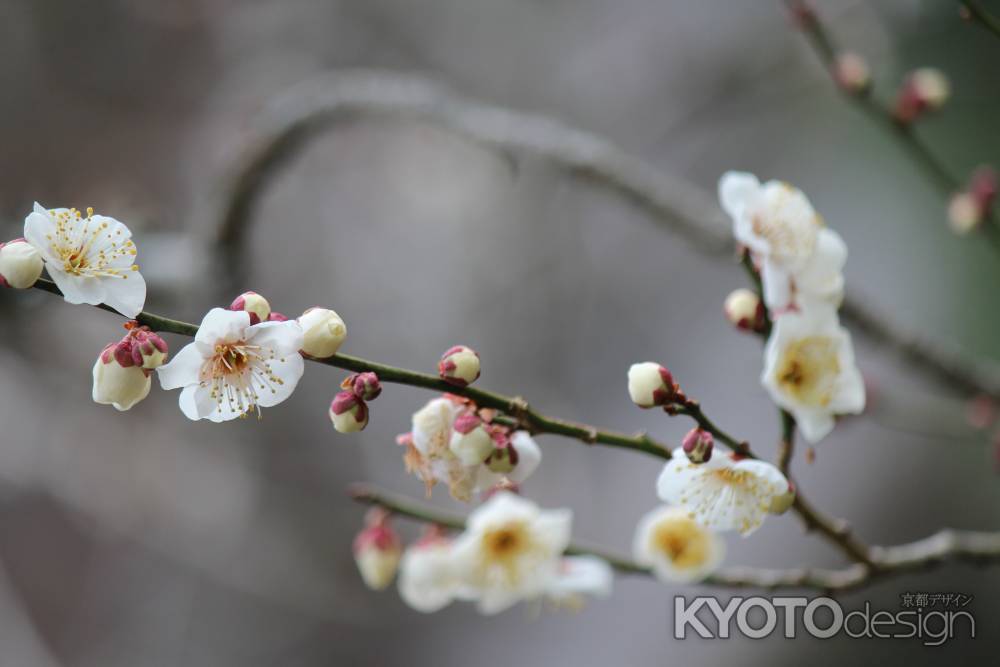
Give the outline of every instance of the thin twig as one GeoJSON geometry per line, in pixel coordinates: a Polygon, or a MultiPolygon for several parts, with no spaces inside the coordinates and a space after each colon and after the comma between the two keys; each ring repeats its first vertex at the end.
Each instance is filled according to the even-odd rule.
{"type": "MultiPolygon", "coordinates": [[[[983,564],[1000,562],[1000,533],[960,531],[946,529],[918,541],[889,547],[873,547],[872,554],[873,567],[859,563],[839,570],[806,568],[772,569],[740,567],[723,568],[701,583],[728,588],[793,589],[814,589],[826,592],[841,592],[858,588],[879,579],[913,570],[928,569],[950,561],[966,561],[983,564]]],[[[359,503],[380,506],[400,516],[423,522],[436,524],[458,531],[464,530],[465,519],[457,515],[440,511],[427,505],[364,485],[354,485],[349,490],[350,497],[359,503]]],[[[570,555],[593,555],[605,560],[619,572],[628,574],[651,575],[650,570],[624,557],[586,546],[573,545],[565,552],[570,555]]]]}
{"type": "MultiPolygon", "coordinates": [[[[431,122],[507,154],[520,153],[535,155],[622,196],[659,223],[693,243],[693,247],[709,256],[730,258],[733,248],[729,224],[715,201],[698,188],[620,150],[608,140],[547,117],[485,104],[461,95],[442,84],[419,76],[366,70],[341,72],[301,83],[275,99],[260,116],[252,129],[249,146],[219,189],[222,205],[213,239],[223,251],[227,280],[241,284],[243,249],[256,203],[269,184],[313,136],[357,115],[406,117],[431,122]]],[[[885,312],[872,310],[853,294],[846,299],[841,313],[873,342],[896,352],[911,368],[921,370],[962,392],[1000,397],[1000,367],[988,361],[971,358],[940,341],[940,337],[922,338],[889,322],[885,312]]]]}
{"type": "Polygon", "coordinates": [[[782,429],[782,433],[777,460],[778,468],[787,478],[790,474],[790,466],[794,452],[794,440],[796,425],[795,419],[787,410],[781,409],[780,413],[782,429]]]}
{"type": "Polygon", "coordinates": [[[995,16],[986,10],[978,0],[959,0],[960,7],[963,12],[963,17],[967,18],[976,22],[995,36],[1000,38],[1000,20],[995,16]]]}
{"type": "MultiPolygon", "coordinates": [[[[591,445],[595,443],[642,452],[666,460],[671,459],[671,449],[644,434],[631,436],[545,415],[532,408],[520,397],[512,397],[471,386],[459,387],[449,384],[437,376],[392,366],[344,354],[338,354],[326,359],[306,357],[310,361],[354,372],[375,372],[381,381],[412,386],[459,395],[471,399],[480,407],[493,408],[509,415],[516,425],[534,432],[561,435],[591,445]]],[[[199,326],[144,311],[134,319],[158,332],[165,332],[194,337],[199,326]]],[[[34,287],[61,297],[61,292],[53,282],[41,278],[34,287]]],[[[113,309],[101,304],[100,309],[117,314],[113,309]]]]}

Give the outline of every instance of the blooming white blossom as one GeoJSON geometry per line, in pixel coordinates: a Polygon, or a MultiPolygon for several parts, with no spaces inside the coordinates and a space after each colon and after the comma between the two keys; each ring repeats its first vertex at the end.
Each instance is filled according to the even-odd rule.
{"type": "Polygon", "coordinates": [[[765,304],[774,311],[782,311],[801,301],[820,301],[838,304],[842,298],[844,282],[842,272],[847,256],[847,248],[838,233],[826,227],[803,192],[782,181],[770,181],[762,185],[752,173],[728,172],[720,178],[719,195],[722,206],[733,220],[735,239],[750,250],[755,259],[760,262],[765,304]]]}
{"type": "Polygon", "coordinates": [[[657,578],[664,581],[673,581],[690,583],[702,580],[714,571],[723,560],[725,552],[725,544],[719,536],[696,521],[686,508],[678,506],[662,506],[642,516],[637,526],[633,544],[633,555],[637,563],[650,567],[657,578]]]}
{"type": "Polygon", "coordinates": [[[399,568],[398,587],[400,595],[404,602],[415,610],[425,613],[438,611],[457,599],[468,599],[472,597],[471,592],[463,587],[454,562],[453,542],[442,536],[435,536],[428,539],[423,539],[407,548],[403,555],[399,568]]]}
{"type": "Polygon", "coordinates": [[[688,460],[682,448],[677,448],[659,476],[657,483],[657,494],[662,501],[672,505],[683,506],[696,521],[705,527],[721,531],[736,530],[745,536],[759,528],[765,516],[771,509],[774,497],[788,492],[789,482],[776,467],[764,461],[733,456],[714,456],[703,464],[694,464],[688,460]]]}
{"type": "Polygon", "coordinates": [[[207,418],[215,423],[240,417],[260,408],[273,406],[285,400],[295,388],[304,371],[304,363],[299,351],[302,346],[302,330],[296,321],[265,322],[251,326],[249,313],[215,308],[204,317],[193,342],[178,352],[171,362],[157,369],[163,389],[183,388],[179,400],[180,409],[190,420],[207,418]]]}
{"type": "Polygon", "coordinates": [[[836,313],[832,308],[817,306],[795,313],[787,313],[776,320],[765,350],[764,370],[760,380],[776,403],[793,414],[804,437],[811,442],[816,442],[833,430],[835,414],[860,413],[865,406],[865,386],[860,372],[856,367],[850,334],[839,324],[836,313]]]}
{"type": "Polygon", "coordinates": [[[33,212],[25,218],[24,238],[40,252],[49,274],[69,303],[106,304],[127,317],[134,317],[142,310],[146,295],[146,284],[134,262],[137,252],[129,228],[114,218],[94,214],[92,209],[88,209],[85,216],[75,209],[58,208],[49,210],[35,203],[33,212]]]}
{"type": "Polygon", "coordinates": [[[24,239],[16,239],[5,243],[0,243],[0,287],[8,286],[17,289],[26,289],[34,285],[41,275],[43,268],[43,262],[40,255],[36,249],[24,239]]]}
{"type": "Polygon", "coordinates": [[[568,509],[540,510],[534,503],[509,492],[502,491],[497,493],[470,515],[466,531],[455,540],[453,548],[454,563],[461,585],[475,596],[479,611],[488,614],[503,611],[519,601],[543,596],[559,573],[562,555],[569,544],[572,514],[568,509]]]}
{"type": "Polygon", "coordinates": [[[411,432],[400,436],[399,442],[407,448],[404,458],[407,468],[421,479],[429,490],[438,482],[446,483],[452,496],[463,501],[470,500],[473,493],[489,489],[505,478],[519,485],[532,474],[541,461],[541,450],[527,432],[517,431],[507,437],[503,429],[498,428],[494,431],[501,442],[494,442],[494,453],[484,459],[475,460],[471,455],[464,458],[458,454],[468,454],[457,440],[454,452],[451,447],[456,434],[455,421],[472,413],[470,406],[453,397],[444,396],[433,399],[413,415],[411,432]]]}

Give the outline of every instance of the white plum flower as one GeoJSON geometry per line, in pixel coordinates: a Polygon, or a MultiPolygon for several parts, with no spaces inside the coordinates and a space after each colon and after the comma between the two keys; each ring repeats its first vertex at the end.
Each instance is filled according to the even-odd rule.
{"type": "Polygon", "coordinates": [[[759,528],[766,514],[771,510],[774,499],[788,492],[790,483],[775,466],[763,461],[734,456],[714,456],[704,463],[696,464],[689,461],[682,448],[677,448],[659,476],[657,483],[657,495],[665,503],[684,507],[692,518],[703,526],[718,531],[735,530],[746,536],[759,528]]]}
{"type": "Polygon", "coordinates": [[[842,271],[847,255],[846,245],[837,233],[826,226],[802,191],[784,182],[772,181],[763,184],[752,174],[740,172],[726,172],[719,181],[719,197],[723,208],[733,221],[734,235],[737,241],[747,247],[760,265],[765,304],[774,311],[782,311],[803,300],[810,301],[819,300],[837,304],[842,299],[843,283],[842,271]]]}
{"type": "Polygon", "coordinates": [[[840,325],[835,311],[830,307],[814,306],[797,313],[791,312],[777,318],[765,350],[764,368],[761,381],[777,404],[792,413],[804,437],[811,442],[817,442],[833,430],[835,414],[861,413],[865,404],[865,386],[860,372],[856,367],[850,334],[840,325]]]}
{"type": "Polygon", "coordinates": [[[146,284],[135,263],[137,251],[128,227],[114,218],[94,214],[92,209],[88,209],[85,216],[75,209],[46,209],[35,202],[34,211],[25,218],[24,238],[39,251],[49,274],[69,303],[98,305],[104,303],[127,317],[135,317],[143,308],[146,296],[146,284]]]}
{"type": "Polygon", "coordinates": [[[655,576],[662,581],[692,583],[701,581],[713,572],[723,560],[726,546],[720,537],[694,519],[686,508],[679,506],[662,506],[642,516],[637,526],[633,544],[633,555],[637,563],[651,568],[655,576]]]}
{"type": "Polygon", "coordinates": [[[171,362],[157,369],[163,389],[183,388],[179,400],[181,411],[191,420],[208,419],[215,422],[231,420],[282,402],[291,395],[304,371],[304,362],[299,352],[303,336],[301,328],[295,321],[267,322],[251,325],[248,312],[214,308],[204,317],[193,342],[178,352],[171,362]]]}
{"type": "Polygon", "coordinates": [[[471,597],[468,591],[463,587],[456,568],[452,541],[442,536],[434,535],[417,542],[406,549],[399,566],[398,587],[402,600],[413,609],[425,613],[430,613],[440,610],[456,599],[467,599],[471,597]]]}
{"type": "Polygon", "coordinates": [[[559,572],[563,553],[569,544],[572,513],[569,509],[543,511],[530,501],[501,490],[470,515],[465,532],[454,541],[454,562],[462,587],[475,597],[479,611],[486,614],[499,613],[519,601],[543,596],[559,572]]]}

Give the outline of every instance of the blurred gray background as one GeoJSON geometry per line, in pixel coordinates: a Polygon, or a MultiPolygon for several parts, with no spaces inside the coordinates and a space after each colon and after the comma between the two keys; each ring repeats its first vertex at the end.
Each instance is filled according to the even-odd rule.
{"type": "MultiPolygon", "coordinates": [[[[319,74],[358,67],[424,74],[478,100],[552,116],[597,133],[710,194],[721,172],[735,167],[795,182],[849,243],[848,288],[901,324],[998,358],[996,287],[1000,265],[981,241],[952,237],[944,221],[944,200],[892,141],[840,98],[778,2],[627,0],[304,0],[266,1],[0,0],[0,232],[14,238],[34,199],[48,206],[92,206],[131,225],[151,289],[148,309],[193,321],[236,296],[214,280],[220,261],[209,245],[220,189],[262,108],[291,85],[319,74]]],[[[347,483],[364,479],[419,498],[422,485],[405,474],[394,439],[430,394],[392,385],[372,407],[372,424],[359,436],[336,435],[325,414],[344,372],[311,365],[293,399],[255,419],[220,425],[187,422],[176,407],[177,394],[158,390],[127,414],[90,402],[90,368],[101,347],[122,334],[117,318],[43,294],[8,292],[0,300],[0,664],[88,666],[416,665],[830,663],[872,654],[889,664],[932,664],[944,657],[996,662],[1000,571],[959,565],[888,581],[845,597],[847,605],[897,609],[902,592],[957,592],[973,595],[980,638],[929,650],[913,640],[670,640],[674,594],[700,592],[619,577],[613,598],[591,602],[582,612],[532,614],[520,608],[486,619],[461,604],[429,617],[408,610],[393,590],[371,594],[356,573],[349,545],[364,513],[343,495],[347,483]]],[[[779,433],[776,415],[759,384],[760,342],[732,331],[721,316],[722,299],[745,279],[734,263],[703,256],[616,195],[582,182],[539,159],[504,155],[426,122],[359,116],[322,135],[280,173],[253,217],[246,288],[266,294],[275,309],[293,316],[312,304],[334,307],[348,323],[347,353],[430,371],[441,351],[460,342],[483,355],[483,387],[524,395],[544,412],[677,442],[690,424],[634,409],[625,395],[625,370],[633,360],[660,359],[719,422],[771,455],[779,433]]],[[[859,363],[874,388],[871,415],[843,423],[806,464],[800,448],[793,472],[818,506],[851,520],[863,538],[882,545],[916,539],[941,528],[996,529],[1000,520],[1000,490],[988,434],[975,433],[963,423],[964,399],[915,376],[858,337],[859,363]]],[[[842,42],[870,59],[878,92],[887,96],[909,68],[935,64],[951,76],[954,99],[919,131],[957,175],[998,157],[1000,39],[958,19],[955,3],[890,0],[869,3],[828,0],[817,5],[842,42]]],[[[654,506],[658,464],[645,456],[542,436],[545,460],[524,490],[544,506],[573,506],[576,536],[626,551],[637,517],[654,506]]],[[[729,538],[729,564],[841,566],[840,555],[789,517],[771,520],[751,539],[729,538]]],[[[438,489],[434,503],[460,510],[438,489]]]]}

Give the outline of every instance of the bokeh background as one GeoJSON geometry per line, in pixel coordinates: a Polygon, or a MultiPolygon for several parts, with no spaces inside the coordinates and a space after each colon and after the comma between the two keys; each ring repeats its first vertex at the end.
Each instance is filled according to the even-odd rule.
{"type": "MultiPolygon", "coordinates": [[[[893,141],[840,98],[778,1],[540,0],[183,0],[0,0],[0,225],[4,238],[16,237],[31,204],[92,206],[131,225],[150,287],[149,309],[192,321],[234,297],[213,234],[219,223],[219,197],[269,101],[305,79],[356,68],[420,74],[480,101],[551,116],[600,135],[712,196],[719,174],[734,167],[793,181],[849,243],[848,289],[896,323],[996,359],[998,261],[982,240],[954,238],[944,222],[945,200],[893,141]]],[[[998,646],[1000,571],[957,565],[883,582],[845,597],[846,605],[898,609],[903,591],[973,594],[978,638],[928,650],[913,640],[672,640],[673,596],[705,591],[619,577],[614,595],[576,613],[515,610],[487,619],[461,604],[427,617],[405,608],[394,590],[371,594],[357,576],[349,545],[364,512],[343,495],[348,483],[364,479],[419,498],[422,485],[405,474],[394,438],[430,395],[418,389],[390,386],[372,407],[372,423],[361,435],[341,436],[331,429],[325,410],[344,373],[311,366],[293,399],[255,419],[220,425],[188,422],[176,408],[177,394],[158,391],[126,414],[90,402],[90,368],[101,347],[122,334],[117,318],[37,292],[0,296],[0,659],[4,666],[504,665],[519,664],[832,664],[875,654],[888,664],[932,664],[946,657],[994,662],[998,646]]],[[[706,256],[621,198],[537,158],[499,152],[423,120],[358,114],[318,137],[281,171],[259,201],[244,254],[247,284],[289,316],[317,303],[335,308],[349,324],[348,353],[430,371],[441,351],[456,343],[470,344],[484,357],[483,387],[524,395],[545,412],[678,442],[689,424],[634,409],[625,395],[625,370],[633,360],[661,359],[722,424],[771,454],[778,436],[776,415],[759,384],[760,342],[732,331],[721,315],[722,299],[745,279],[734,262],[706,256]]],[[[1000,489],[989,432],[975,432],[964,421],[966,398],[921,378],[858,336],[859,361],[874,390],[871,414],[845,422],[817,447],[814,464],[797,457],[792,471],[818,506],[850,520],[863,538],[883,545],[916,539],[941,528],[996,529],[1000,520],[1000,489]]],[[[841,41],[870,60],[878,94],[889,95],[909,68],[933,64],[950,75],[955,93],[945,110],[918,130],[956,175],[999,159],[1000,39],[958,19],[955,2],[821,0],[817,7],[841,41]]],[[[637,454],[593,447],[542,436],[545,461],[525,490],[544,506],[573,506],[576,536],[626,551],[636,519],[655,505],[656,462],[637,454]]],[[[752,539],[729,538],[730,564],[840,566],[840,555],[789,518],[770,520],[752,539]]],[[[439,489],[433,503],[459,510],[439,489]]]]}

